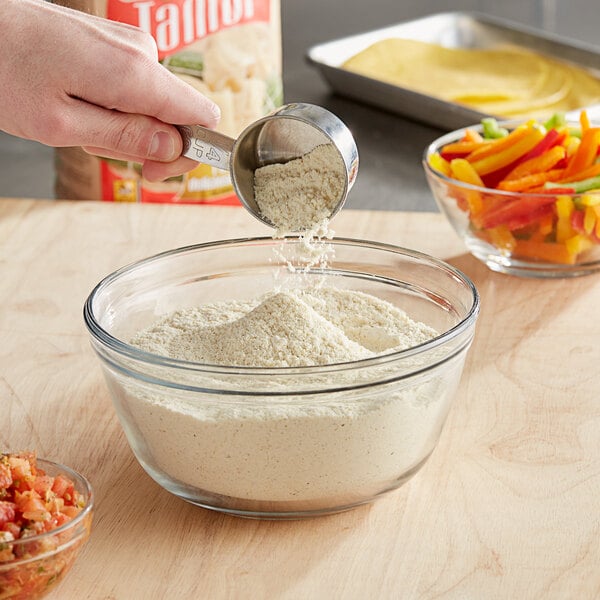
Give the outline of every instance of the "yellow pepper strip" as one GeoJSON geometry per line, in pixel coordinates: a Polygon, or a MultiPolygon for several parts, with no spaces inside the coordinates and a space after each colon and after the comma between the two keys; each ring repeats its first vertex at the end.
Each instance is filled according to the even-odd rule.
{"type": "Polygon", "coordinates": [[[450,161],[450,167],[452,175],[454,178],[469,184],[481,187],[484,187],[483,181],[477,172],[468,160],[459,158],[457,158],[450,161]]]}
{"type": "Polygon", "coordinates": [[[568,136],[563,144],[566,150],[566,154],[567,158],[572,157],[577,151],[581,143],[581,139],[577,137],[573,136],[568,136]]]}
{"type": "Polygon", "coordinates": [[[596,206],[600,205],[600,194],[584,194],[578,198],[578,202],[581,206],[588,207],[596,206]]]}
{"type": "Polygon", "coordinates": [[[574,204],[572,199],[568,196],[561,195],[557,197],[555,204],[558,218],[556,226],[556,241],[561,244],[574,235],[574,232],[571,223],[571,216],[574,209],[574,204]]]}
{"type": "Polygon", "coordinates": [[[475,170],[482,176],[493,172],[510,164],[531,150],[544,136],[543,132],[536,128],[529,128],[527,134],[516,142],[501,152],[473,162],[468,158],[475,170]]]}
{"type": "Polygon", "coordinates": [[[542,154],[533,158],[524,161],[519,164],[507,174],[503,181],[516,180],[528,175],[545,172],[551,169],[561,160],[566,156],[566,149],[562,146],[558,145],[551,148],[542,154]]]}
{"type": "Polygon", "coordinates": [[[600,239],[600,205],[594,205],[593,208],[596,214],[596,224],[594,233],[596,237],[600,239]]]}
{"type": "Polygon", "coordinates": [[[575,235],[566,240],[564,244],[568,252],[573,256],[575,260],[577,256],[594,245],[592,240],[583,235],[579,234],[575,234],[575,235]]]}
{"type": "MultiPolygon", "coordinates": [[[[478,174],[473,168],[471,164],[465,159],[458,158],[450,161],[451,176],[456,179],[469,184],[480,187],[484,187],[483,182],[478,174]]],[[[470,213],[475,215],[482,211],[483,205],[481,195],[476,190],[469,190],[464,193],[468,204],[470,213]]]]}
{"type": "Polygon", "coordinates": [[[437,152],[430,155],[428,161],[430,166],[435,170],[449,177],[451,176],[450,163],[446,160],[437,152]]]}
{"type": "Polygon", "coordinates": [[[521,125],[517,127],[507,136],[493,140],[480,149],[474,151],[466,157],[471,163],[493,155],[502,151],[511,146],[524,137],[530,132],[532,128],[526,125],[521,125]]]}
{"type": "Polygon", "coordinates": [[[584,217],[583,224],[584,230],[587,235],[591,235],[595,228],[597,218],[596,216],[596,212],[592,206],[586,206],[584,213],[584,217]]]}

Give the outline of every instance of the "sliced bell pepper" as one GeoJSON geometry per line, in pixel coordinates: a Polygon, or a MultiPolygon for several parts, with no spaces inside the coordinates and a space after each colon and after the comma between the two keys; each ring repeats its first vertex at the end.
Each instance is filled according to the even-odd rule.
{"type": "Polygon", "coordinates": [[[508,130],[502,127],[500,127],[496,119],[489,117],[487,118],[483,118],[481,122],[483,131],[483,137],[489,139],[496,139],[503,138],[509,135],[508,130]]]}
{"type": "Polygon", "coordinates": [[[576,255],[570,253],[565,244],[559,243],[540,242],[536,241],[518,239],[512,252],[512,256],[519,258],[533,259],[552,263],[565,264],[573,264],[576,259],[576,255]]]}
{"type": "Polygon", "coordinates": [[[506,136],[502,138],[493,140],[485,146],[472,152],[467,158],[471,163],[493,155],[506,149],[527,135],[532,128],[527,125],[520,125],[506,136]]]}
{"type": "Polygon", "coordinates": [[[561,144],[566,139],[566,132],[555,129],[550,129],[535,147],[522,158],[523,162],[540,156],[552,148],[561,144]]]}
{"type": "Polygon", "coordinates": [[[581,143],[569,161],[568,165],[565,172],[565,176],[569,177],[586,169],[593,164],[597,155],[600,142],[600,128],[588,128],[582,136],[581,143]]]}
{"type": "MultiPolygon", "coordinates": [[[[544,134],[538,128],[528,128],[525,135],[502,151],[478,160],[472,160],[473,153],[467,157],[480,176],[491,173],[510,164],[531,150],[542,138],[544,134]]],[[[501,139],[506,141],[509,137],[501,139]]]]}
{"type": "MultiPolygon", "coordinates": [[[[568,187],[572,189],[574,193],[582,193],[594,190],[600,189],[600,176],[593,177],[579,181],[568,181],[568,187]]],[[[555,182],[548,182],[544,184],[545,188],[550,190],[564,186],[564,182],[553,183],[555,182]]]]}
{"type": "Polygon", "coordinates": [[[556,180],[560,178],[563,172],[563,169],[557,169],[544,172],[538,172],[523,176],[518,179],[509,180],[505,179],[498,184],[497,188],[501,190],[517,192],[528,191],[536,187],[543,185],[547,182],[556,180]]]}
{"type": "Polygon", "coordinates": [[[472,219],[474,224],[478,227],[484,229],[489,229],[504,225],[511,231],[521,228],[531,223],[538,221],[554,211],[555,198],[549,194],[548,196],[540,195],[538,196],[528,196],[510,201],[506,201],[492,209],[483,211],[477,218],[472,219]]]}
{"type": "Polygon", "coordinates": [[[455,158],[461,158],[470,154],[474,151],[490,144],[490,140],[480,142],[468,141],[464,140],[448,144],[440,151],[442,157],[449,161],[455,158]]]}
{"type": "MultiPolygon", "coordinates": [[[[484,187],[482,180],[469,162],[465,159],[458,158],[451,161],[450,166],[452,177],[466,183],[480,187],[484,187]]],[[[481,194],[475,190],[466,190],[464,193],[471,214],[478,214],[482,209],[482,205],[481,194]]]]}
{"type": "Polygon", "coordinates": [[[561,195],[556,198],[555,204],[557,217],[556,232],[556,241],[560,243],[564,242],[574,234],[574,231],[571,222],[571,217],[574,210],[575,210],[574,203],[571,197],[565,195],[561,195]]]}
{"type": "Polygon", "coordinates": [[[539,154],[527,159],[520,161],[511,171],[506,177],[504,181],[519,179],[525,176],[548,171],[554,168],[557,163],[567,155],[563,146],[556,145],[552,147],[545,149],[543,153],[539,154]]]}
{"type": "Polygon", "coordinates": [[[429,156],[428,162],[431,167],[435,170],[449,177],[451,174],[450,163],[446,160],[438,153],[434,153],[429,156]]]}

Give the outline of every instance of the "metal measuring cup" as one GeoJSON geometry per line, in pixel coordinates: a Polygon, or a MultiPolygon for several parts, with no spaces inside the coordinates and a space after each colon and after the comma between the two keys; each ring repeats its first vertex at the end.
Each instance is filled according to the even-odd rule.
{"type": "Polygon", "coordinates": [[[330,219],[341,209],[354,182],[358,171],[358,151],[353,137],[346,125],[334,114],[322,107],[306,103],[292,103],[284,105],[245,128],[237,139],[197,125],[178,126],[183,140],[182,155],[196,161],[229,171],[234,189],[242,204],[252,215],[270,227],[275,225],[262,215],[254,194],[254,173],[257,168],[270,164],[287,162],[305,155],[318,146],[324,144],[333,144],[342,160],[339,176],[343,183],[341,196],[331,212],[330,219]]]}

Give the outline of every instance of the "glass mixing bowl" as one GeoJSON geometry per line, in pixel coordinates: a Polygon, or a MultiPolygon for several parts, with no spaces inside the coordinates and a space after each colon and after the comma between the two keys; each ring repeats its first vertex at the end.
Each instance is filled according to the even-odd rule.
{"type": "Polygon", "coordinates": [[[303,242],[298,239],[255,238],[202,244],[166,252],[120,269],[100,282],[85,302],[84,315],[94,349],[100,359],[116,411],[135,456],[150,476],[171,493],[202,507],[243,516],[265,518],[295,518],[341,511],[369,501],[401,485],[419,470],[436,446],[474,334],[480,299],[471,280],[443,261],[413,251],[379,243],[339,238],[330,242],[334,253],[327,265],[290,270],[281,256],[296,256],[303,242]],[[278,287],[306,287],[323,285],[369,293],[402,308],[411,318],[434,328],[440,335],[416,347],[358,361],[315,367],[256,368],[221,366],[172,359],[144,352],[128,343],[134,334],[175,310],[226,300],[248,301],[278,287]]]}
{"type": "MultiPolygon", "coordinates": [[[[472,255],[494,271],[524,277],[557,278],[587,275],[600,270],[600,239],[595,230],[596,214],[600,214],[598,192],[574,193],[558,190],[554,193],[515,192],[476,186],[448,177],[431,166],[429,158],[448,144],[461,140],[466,129],[482,132],[482,125],[474,125],[444,135],[432,142],[425,150],[422,163],[430,189],[439,208],[472,255]],[[589,216],[593,219],[591,227],[589,216]]],[[[499,124],[511,131],[522,122],[506,121],[499,124]]]]}

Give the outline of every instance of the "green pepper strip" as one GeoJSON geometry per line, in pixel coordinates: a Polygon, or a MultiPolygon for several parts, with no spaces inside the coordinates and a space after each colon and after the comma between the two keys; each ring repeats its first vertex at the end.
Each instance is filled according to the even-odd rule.
{"type": "Polygon", "coordinates": [[[509,133],[507,129],[499,127],[498,123],[495,118],[485,118],[481,120],[482,125],[483,129],[483,137],[486,139],[498,139],[504,137],[506,137],[509,133]]]}
{"type": "Polygon", "coordinates": [[[559,188],[563,188],[566,186],[573,189],[574,193],[583,193],[592,190],[600,189],[600,176],[590,178],[565,184],[550,182],[546,182],[543,186],[547,189],[559,188]]]}

